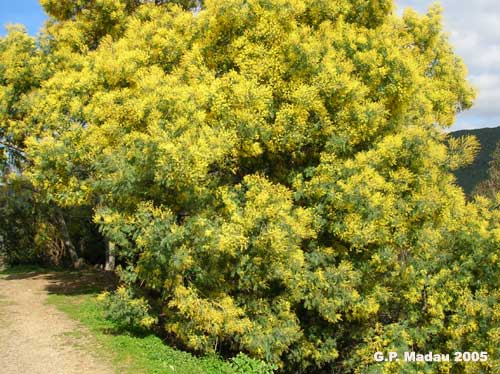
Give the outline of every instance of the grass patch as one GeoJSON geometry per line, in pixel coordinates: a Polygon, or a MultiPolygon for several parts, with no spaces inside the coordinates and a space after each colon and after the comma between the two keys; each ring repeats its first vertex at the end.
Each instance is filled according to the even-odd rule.
{"type": "Polygon", "coordinates": [[[181,351],[165,345],[159,337],[153,335],[139,337],[123,333],[113,333],[117,327],[103,318],[103,309],[96,299],[97,294],[69,295],[63,295],[51,294],[46,302],[55,306],[75,320],[79,321],[90,331],[97,341],[97,346],[94,350],[102,356],[104,351],[118,372],[123,373],[174,374],[228,374],[259,373],[260,371],[238,369],[235,365],[216,357],[196,357],[189,353],[181,351]]]}
{"type": "Polygon", "coordinates": [[[0,271],[0,275],[14,275],[21,274],[40,273],[44,273],[50,271],[58,271],[54,269],[49,269],[42,267],[38,265],[16,265],[18,266],[9,267],[4,269],[0,271]]]}

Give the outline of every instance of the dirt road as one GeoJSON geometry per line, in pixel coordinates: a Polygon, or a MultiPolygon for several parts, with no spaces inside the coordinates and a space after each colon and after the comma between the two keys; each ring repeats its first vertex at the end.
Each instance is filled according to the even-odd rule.
{"type": "Polygon", "coordinates": [[[103,360],[97,358],[81,346],[89,346],[92,342],[89,336],[82,327],[52,306],[44,303],[49,291],[61,285],[61,280],[53,274],[0,275],[0,373],[5,374],[71,374],[75,373],[110,374],[115,371],[103,360]]]}

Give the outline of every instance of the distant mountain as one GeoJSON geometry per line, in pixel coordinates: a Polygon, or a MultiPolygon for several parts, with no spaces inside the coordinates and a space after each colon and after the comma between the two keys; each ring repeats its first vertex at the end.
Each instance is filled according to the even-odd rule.
{"type": "Polygon", "coordinates": [[[493,128],[486,128],[470,130],[462,130],[450,133],[451,136],[458,137],[469,135],[475,135],[481,145],[481,148],[473,164],[465,168],[460,169],[455,172],[458,184],[461,185],[464,190],[467,194],[470,194],[476,185],[483,180],[487,179],[488,175],[489,162],[491,161],[491,156],[497,144],[500,140],[500,126],[493,128]]]}

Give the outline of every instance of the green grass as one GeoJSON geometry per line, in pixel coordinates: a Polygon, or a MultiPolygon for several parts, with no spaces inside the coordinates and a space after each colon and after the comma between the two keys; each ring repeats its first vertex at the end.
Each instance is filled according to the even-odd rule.
{"type": "Polygon", "coordinates": [[[18,266],[8,267],[0,271],[0,275],[11,275],[20,274],[39,273],[43,273],[49,271],[55,271],[57,270],[44,268],[43,267],[36,265],[16,265],[18,266]]]}
{"type": "Polygon", "coordinates": [[[115,326],[103,318],[103,309],[96,299],[96,294],[76,295],[72,296],[52,294],[48,298],[48,303],[54,305],[73,319],[81,322],[91,333],[99,345],[97,347],[99,356],[106,352],[105,356],[109,358],[119,373],[184,374],[212,374],[241,373],[231,367],[230,363],[217,357],[196,357],[190,354],[165,345],[159,337],[152,335],[144,337],[139,337],[123,333],[113,333],[115,326]]]}

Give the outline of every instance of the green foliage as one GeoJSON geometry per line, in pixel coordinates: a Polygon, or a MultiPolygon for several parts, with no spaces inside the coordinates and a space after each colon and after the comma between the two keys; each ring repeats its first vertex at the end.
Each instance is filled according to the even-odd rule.
{"type": "Polygon", "coordinates": [[[475,187],[482,182],[488,179],[488,173],[489,165],[492,159],[493,154],[497,145],[500,141],[500,127],[488,128],[472,130],[463,130],[450,133],[452,137],[475,136],[480,144],[479,151],[473,162],[469,165],[456,170],[454,173],[457,179],[457,183],[462,187],[467,194],[472,194],[475,187]]]}
{"type": "Polygon", "coordinates": [[[261,361],[249,358],[249,357],[242,353],[239,353],[237,356],[231,359],[231,367],[235,370],[235,374],[272,374],[277,368],[276,366],[267,364],[261,361]]]}
{"type": "Polygon", "coordinates": [[[497,196],[500,191],[500,141],[498,141],[495,151],[491,155],[491,160],[489,163],[488,178],[477,185],[474,191],[474,194],[479,194],[490,198],[497,201],[500,199],[497,196]]]}
{"type": "Polygon", "coordinates": [[[28,189],[25,181],[18,179],[14,179],[8,184],[0,185],[0,256],[8,266],[13,265],[39,262],[40,258],[35,250],[36,246],[34,240],[37,228],[37,214],[34,207],[33,200],[33,193],[28,189]]]}
{"type": "MultiPolygon", "coordinates": [[[[52,17],[38,50],[47,67],[42,84],[29,86],[23,112],[15,121],[31,161],[23,172],[46,199],[68,209],[91,207],[102,234],[116,245],[128,287],[140,287],[157,299],[166,331],[190,349],[203,353],[240,352],[279,366],[285,372],[341,371],[391,373],[405,370],[402,362],[375,363],[372,353],[385,350],[488,351],[492,360],[452,369],[470,373],[492,370],[499,365],[499,214],[497,205],[485,198],[468,203],[451,172],[472,160],[478,144],[469,138],[448,142],[444,129],[453,123],[458,110],[470,108],[475,94],[466,80],[466,70],[441,29],[441,9],[436,5],[422,16],[408,9],[401,18],[392,12],[393,1],[239,0],[207,1],[198,13],[174,4],[140,4],[122,0],[105,0],[94,2],[44,2],[52,17]]],[[[424,369],[429,372],[451,372],[448,364],[432,363],[424,369]]],[[[17,47],[7,47],[7,56],[17,47]]]]}
{"type": "MultiPolygon", "coordinates": [[[[54,266],[64,266],[71,265],[66,246],[66,240],[62,234],[60,224],[55,206],[46,202],[41,199],[41,194],[33,188],[32,184],[21,176],[10,174],[4,180],[6,184],[0,185],[0,255],[7,265],[30,264],[40,264],[54,266]]],[[[104,248],[102,239],[89,218],[90,214],[87,207],[77,207],[65,210],[62,215],[69,223],[68,233],[71,240],[77,244],[79,254],[85,259],[95,262],[103,262],[104,253],[95,253],[95,249],[104,248]]]]}
{"type": "Polygon", "coordinates": [[[100,295],[99,299],[103,304],[105,312],[105,318],[111,321],[120,329],[127,329],[133,331],[140,331],[149,330],[155,324],[156,320],[149,314],[150,308],[147,302],[144,298],[134,298],[130,291],[124,287],[120,287],[111,293],[106,292],[100,295]]]}

